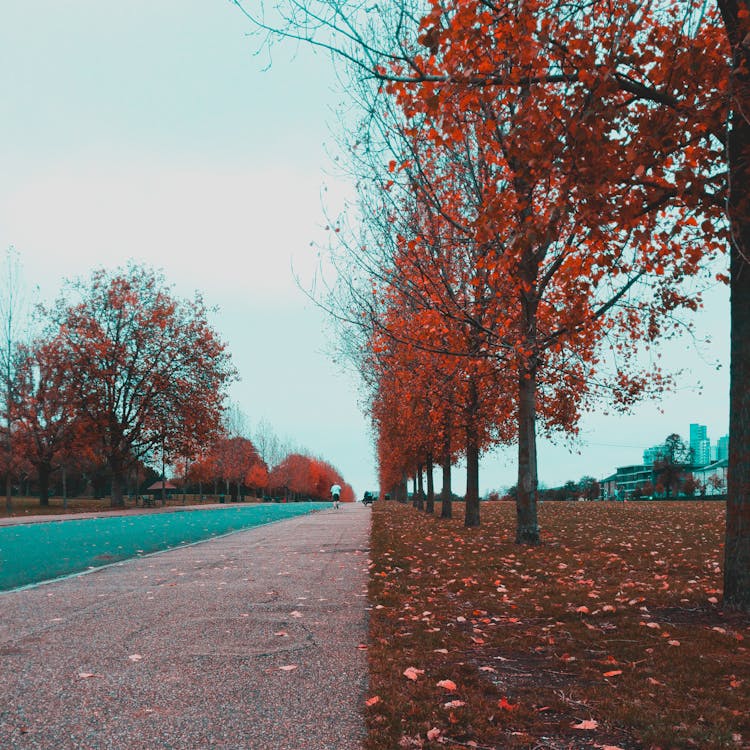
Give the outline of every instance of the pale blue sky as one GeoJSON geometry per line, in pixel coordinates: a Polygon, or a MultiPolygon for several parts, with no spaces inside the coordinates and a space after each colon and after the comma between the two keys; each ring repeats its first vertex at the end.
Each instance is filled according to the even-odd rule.
{"type": "MultiPolygon", "coordinates": [[[[331,166],[331,110],[341,99],[329,59],[305,49],[277,48],[270,70],[263,72],[268,58],[256,56],[245,18],[225,0],[68,0],[1,0],[0,17],[0,250],[13,244],[21,254],[28,283],[39,285],[43,298],[56,294],[63,277],[86,274],[96,265],[117,266],[131,256],[162,268],[182,295],[200,288],[208,302],[221,308],[213,324],[228,343],[242,378],[231,394],[254,423],[264,417],[282,435],[335,464],[359,494],[377,483],[368,425],[359,410],[354,376],[342,375],[328,357],[322,317],[298,289],[289,270],[292,263],[305,280],[311,278],[317,260],[310,242],[325,243],[322,192],[334,212],[350,189],[331,166]]],[[[722,291],[706,310],[704,330],[714,333],[714,343],[701,360],[685,341],[668,357],[692,372],[682,378],[683,389],[660,405],[644,404],[633,417],[589,417],[583,425],[581,455],[544,445],[540,449],[540,479],[550,486],[588,473],[603,477],[619,465],[639,462],[642,450],[675,430],[687,437],[689,421],[705,423],[713,440],[726,432],[728,367],[716,372],[713,361],[728,362],[728,296],[722,291]],[[706,386],[701,395],[691,387],[700,379],[706,386]]],[[[482,489],[506,486],[515,482],[514,453],[510,449],[483,463],[482,489]]]]}

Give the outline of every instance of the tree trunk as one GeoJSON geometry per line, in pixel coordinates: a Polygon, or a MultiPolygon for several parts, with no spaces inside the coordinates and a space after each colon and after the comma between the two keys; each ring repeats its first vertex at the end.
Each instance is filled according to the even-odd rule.
{"type": "Polygon", "coordinates": [[[475,436],[467,435],[466,457],[467,471],[467,476],[465,506],[465,521],[464,525],[467,527],[478,527],[480,524],[480,514],[478,484],[479,468],[479,451],[477,447],[475,436]]]}
{"type": "Polygon", "coordinates": [[[442,461],[442,489],[441,493],[442,497],[441,506],[441,518],[452,518],[452,478],[451,473],[452,465],[450,451],[451,450],[447,449],[442,461]]]}
{"type": "Polygon", "coordinates": [[[51,472],[51,468],[50,464],[45,462],[37,465],[38,484],[40,505],[42,507],[49,507],[49,481],[51,472]]]}
{"type": "Polygon", "coordinates": [[[125,479],[121,468],[115,469],[114,466],[112,470],[111,487],[111,507],[124,507],[124,499],[123,492],[125,479]]]}
{"type": "Polygon", "coordinates": [[[427,485],[426,512],[430,514],[434,514],[434,483],[433,470],[434,468],[432,454],[428,452],[426,465],[427,477],[427,485]]]}
{"type": "Polygon", "coordinates": [[[161,453],[162,482],[161,491],[161,498],[162,506],[166,506],[166,489],[165,485],[166,481],[165,476],[165,459],[164,440],[162,440],[161,453]]]}
{"type": "Polygon", "coordinates": [[[719,2],[733,51],[733,66],[730,90],[732,94],[728,142],[728,154],[730,174],[729,209],[731,224],[730,286],[731,296],[729,443],[724,570],[724,607],[750,613],[750,264],[748,260],[750,249],[750,161],[747,156],[750,145],[750,125],[747,114],[750,103],[750,54],[747,48],[748,19],[733,15],[737,8],[746,9],[744,2],[733,5],[719,2]]]}
{"type": "Polygon", "coordinates": [[[408,480],[406,474],[403,474],[401,482],[397,489],[396,497],[397,501],[401,503],[406,504],[408,500],[408,480]]]}
{"type": "Polygon", "coordinates": [[[6,475],[6,481],[5,485],[6,493],[6,512],[9,516],[11,514],[13,509],[12,498],[12,481],[10,471],[8,468],[8,472],[6,475]]]}
{"type": "Polygon", "coordinates": [[[479,400],[475,379],[471,378],[468,385],[467,419],[466,434],[466,453],[467,475],[465,505],[465,527],[478,527],[480,523],[479,490],[479,450],[476,423],[476,417],[479,400]]]}
{"type": "Polygon", "coordinates": [[[539,530],[537,516],[537,497],[538,483],[535,420],[536,373],[532,370],[524,371],[522,367],[519,377],[518,432],[518,474],[516,507],[517,517],[516,543],[535,545],[539,543],[539,530]]]}
{"type": "Polygon", "coordinates": [[[423,470],[423,465],[419,464],[417,468],[417,476],[416,499],[416,505],[419,510],[424,510],[424,493],[423,470]]]}
{"type": "Polygon", "coordinates": [[[67,509],[67,479],[66,468],[64,463],[61,468],[62,480],[63,507],[65,509],[67,509]]]}
{"type": "Polygon", "coordinates": [[[6,460],[5,468],[6,472],[5,492],[6,494],[6,512],[9,516],[13,511],[12,492],[12,474],[11,474],[13,454],[12,439],[12,426],[10,414],[10,401],[11,397],[10,374],[11,348],[10,331],[7,342],[8,352],[7,351],[8,360],[7,364],[5,398],[6,418],[5,422],[6,432],[5,440],[6,460]]]}
{"type": "Polygon", "coordinates": [[[6,480],[5,486],[6,496],[6,512],[9,516],[13,510],[12,495],[12,480],[13,450],[13,435],[11,413],[11,401],[12,395],[11,380],[12,339],[11,332],[11,319],[9,318],[7,322],[8,328],[6,334],[6,339],[4,343],[7,349],[7,356],[5,378],[5,391],[4,395],[5,405],[5,425],[6,431],[5,440],[6,462],[5,460],[6,480]]]}

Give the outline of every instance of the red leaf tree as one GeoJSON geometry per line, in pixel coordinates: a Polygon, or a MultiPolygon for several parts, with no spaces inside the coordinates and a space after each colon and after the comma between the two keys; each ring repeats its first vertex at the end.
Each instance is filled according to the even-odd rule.
{"type": "Polygon", "coordinates": [[[196,481],[205,482],[223,483],[228,493],[233,490],[237,498],[241,497],[243,486],[257,489],[265,486],[264,477],[267,478],[268,470],[252,442],[247,438],[239,436],[230,437],[222,436],[213,441],[200,457],[191,464],[189,476],[196,481]]]}
{"type": "Polygon", "coordinates": [[[275,467],[270,472],[268,481],[271,489],[295,500],[307,498],[318,500],[331,500],[330,487],[334,484],[338,484],[342,487],[341,502],[351,502],[355,499],[351,485],[346,484],[338,471],[325,461],[295,452],[288,455],[275,467]]]}
{"type": "Polygon", "coordinates": [[[122,505],[125,474],[133,461],[167,449],[175,459],[185,455],[189,448],[210,440],[219,430],[226,387],[235,375],[226,348],[208,324],[205,308],[199,296],[190,301],[175,298],[161,275],[146,267],[133,264],[114,272],[96,270],[87,281],[80,280],[71,287],[82,299],[75,304],[61,297],[51,314],[60,327],[60,341],[68,367],[73,408],[86,417],[108,466],[112,482],[112,506],[122,505]]]}
{"type": "Polygon", "coordinates": [[[80,455],[87,452],[86,442],[90,433],[82,419],[78,418],[74,410],[70,384],[69,369],[62,340],[58,337],[47,340],[36,341],[30,348],[22,348],[20,361],[16,373],[15,419],[17,440],[19,447],[36,471],[41,506],[49,506],[49,488],[52,472],[70,462],[73,451],[80,455]]]}

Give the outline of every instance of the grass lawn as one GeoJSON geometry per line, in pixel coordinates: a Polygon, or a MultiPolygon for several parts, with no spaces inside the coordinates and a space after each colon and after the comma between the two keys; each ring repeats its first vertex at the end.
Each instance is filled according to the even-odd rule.
{"type": "Polygon", "coordinates": [[[180,512],[126,515],[13,525],[0,527],[0,591],[44,581],[113,563],[133,557],[204,540],[212,537],[319,510],[325,504],[312,502],[281,504],[239,504],[218,508],[180,512]]]}
{"type": "Polygon", "coordinates": [[[464,529],[462,504],[454,504],[454,520],[436,518],[394,501],[374,504],[369,598],[371,607],[370,680],[366,711],[368,726],[367,750],[403,748],[662,748],[750,748],[750,617],[726,614],[720,609],[724,503],[698,502],[546,503],[541,506],[542,545],[530,549],[514,544],[515,507],[508,503],[482,504],[482,527],[464,529]]]}
{"type": "MultiPolygon", "coordinates": [[[[125,497],[124,506],[116,508],[111,506],[109,497],[103,498],[68,498],[66,509],[62,497],[50,497],[48,506],[41,506],[38,497],[14,496],[12,500],[13,509],[10,517],[6,511],[4,496],[0,496],[0,518],[50,515],[55,514],[74,514],[88,512],[96,512],[119,511],[124,509],[136,507],[135,497],[125,497]]],[[[206,503],[219,503],[219,496],[215,495],[204,496],[203,501],[199,495],[188,495],[176,494],[166,500],[166,506],[187,505],[200,505],[206,503]]],[[[155,507],[162,507],[157,491],[155,507]]],[[[246,502],[257,502],[256,498],[248,497],[246,502]]]]}
{"type": "MultiPolygon", "coordinates": [[[[94,498],[69,498],[65,509],[62,498],[58,497],[50,498],[48,506],[41,506],[38,497],[12,497],[12,511],[9,515],[6,510],[4,495],[0,499],[0,518],[72,513],[97,512],[116,509],[111,508],[109,498],[98,499],[94,498]]],[[[126,507],[134,507],[134,500],[126,500],[126,507]]]]}

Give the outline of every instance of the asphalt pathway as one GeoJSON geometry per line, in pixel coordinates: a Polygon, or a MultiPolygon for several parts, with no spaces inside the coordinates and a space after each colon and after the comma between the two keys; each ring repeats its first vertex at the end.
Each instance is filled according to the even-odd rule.
{"type": "Polygon", "coordinates": [[[367,685],[366,643],[367,639],[366,592],[370,510],[359,504],[344,504],[339,511],[331,509],[240,532],[206,542],[124,562],[85,575],[0,595],[0,748],[56,748],[138,750],[225,748],[241,750],[357,750],[364,736],[363,702],[367,685]]]}

